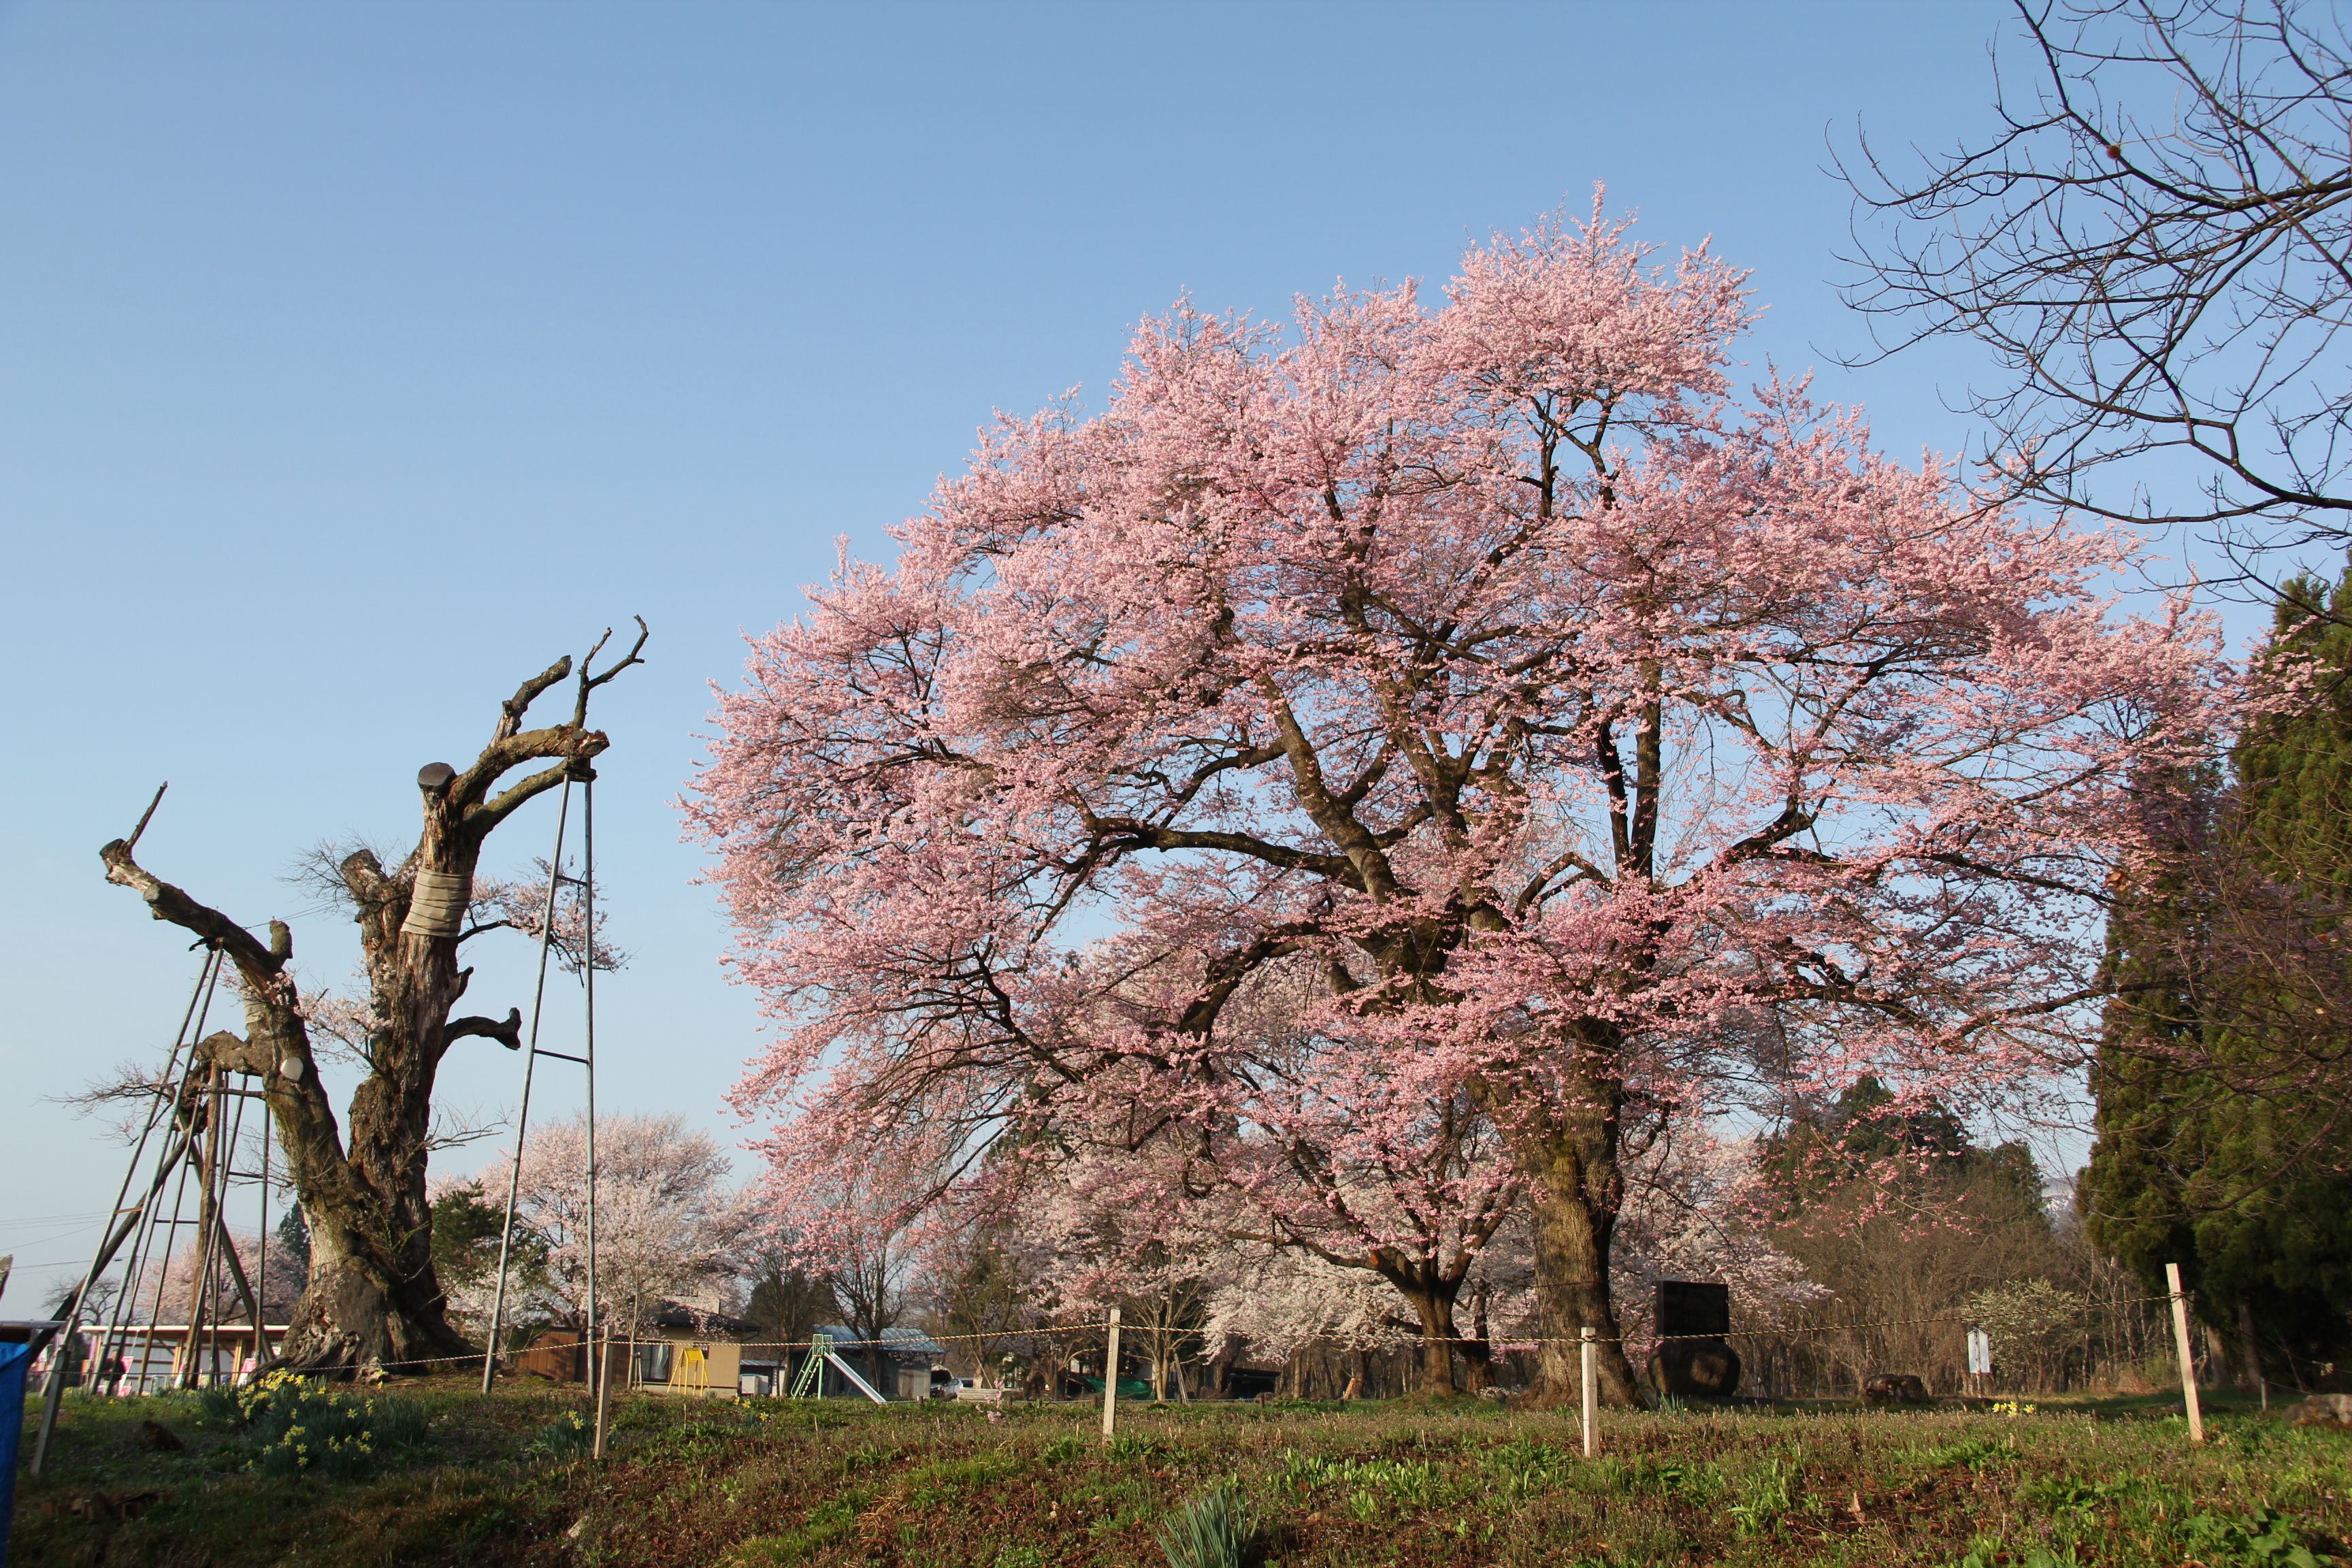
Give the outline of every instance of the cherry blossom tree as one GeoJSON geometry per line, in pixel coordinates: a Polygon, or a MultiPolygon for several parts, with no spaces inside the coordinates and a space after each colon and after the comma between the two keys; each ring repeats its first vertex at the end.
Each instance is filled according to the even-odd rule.
{"type": "MultiPolygon", "coordinates": [[[[142,1280],[128,1314],[131,1321],[189,1322],[197,1310],[198,1285],[204,1271],[205,1258],[198,1246],[185,1243],[173,1248],[159,1277],[150,1271],[142,1280]]],[[[302,1283],[300,1268],[275,1235],[267,1238],[267,1262],[264,1268],[262,1239],[249,1233],[229,1233],[240,1266],[269,1322],[278,1322],[298,1300],[302,1283]]],[[[212,1279],[203,1284],[208,1317],[215,1317],[233,1331],[242,1309],[220,1263],[215,1260],[212,1279]]]]}
{"type": "Polygon", "coordinates": [[[828,1293],[844,1326],[849,1329],[876,1387],[884,1385],[884,1341],[915,1306],[916,1286],[926,1264],[956,1237],[954,1222],[926,1211],[936,1152],[916,1139],[895,1141],[877,1136],[851,1157],[819,1169],[793,1160],[789,1138],[754,1146],[769,1162],[771,1175],[747,1197],[747,1210],[771,1254],[795,1262],[828,1293]]]}
{"type": "MultiPolygon", "coordinates": [[[[600,1310],[629,1321],[668,1302],[715,1311],[735,1274],[751,1224],[745,1205],[729,1184],[730,1159],[715,1142],[674,1114],[602,1116],[597,1122],[596,1265],[600,1310]]],[[[525,1307],[575,1325],[585,1321],[587,1274],[587,1131],[583,1117],[542,1126],[525,1140],[517,1194],[517,1223],[533,1241],[539,1299],[525,1307]]],[[[504,1194],[512,1156],[503,1156],[478,1177],[483,1191],[504,1194]]],[[[489,1316],[486,1300],[467,1303],[482,1321],[489,1316]]],[[[471,1289],[485,1299],[494,1282],[485,1279],[471,1289]]]]}
{"type": "Polygon", "coordinates": [[[1180,1209],[1153,1186],[1153,1169],[1088,1161],[1056,1173],[1062,1178],[1023,1205],[1022,1224],[1033,1261],[1033,1289],[1047,1319],[1101,1321],[1113,1307],[1120,1310],[1126,1348],[1149,1361],[1154,1398],[1190,1395],[1181,1381],[1180,1351],[1202,1328],[1205,1296],[1229,1247],[1215,1228],[1201,1225],[1202,1205],[1180,1209]]]}
{"type": "Polygon", "coordinates": [[[1527,1195],[1548,1396],[1569,1394],[1579,1329],[1599,1331],[1608,1395],[1635,1397],[1608,1284],[1628,1131],[1705,1114],[1716,1084],[1743,1075],[1758,1015],[1793,1079],[1998,1083],[2075,1049],[2096,980],[2096,916],[2116,862],[2137,852],[2127,780],[2201,736],[2227,679],[2211,627],[2177,601],[2136,619],[2101,596],[2133,562],[2128,542],[1966,501],[1940,466],[1878,457],[1858,416],[1814,409],[1798,384],[1735,397],[1726,369],[1750,312],[1742,275],[1700,250],[1668,265],[1595,213],[1474,247],[1435,303],[1412,284],[1298,301],[1290,329],[1180,306],[1140,328],[1107,409],[1001,420],[923,515],[900,526],[895,569],[845,561],[803,619],[760,638],[688,804],[740,931],[737,973],[765,994],[778,1029],[738,1090],[743,1107],[794,1115],[788,1167],[806,1178],[910,1127],[943,1152],[942,1180],[987,1182],[1053,1155],[1065,1127],[1129,1127],[1128,1142],[1213,1131],[1250,1101],[1219,1038],[1225,1010],[1276,971],[1312,969],[1318,1022],[1362,1079],[1431,1089],[1390,1096],[1400,1146],[1444,1087],[1487,1119],[1527,1195]],[[1155,952],[1186,984],[1136,987],[1135,964],[1155,952]]]}
{"type": "Polygon", "coordinates": [[[1334,1264],[1310,1252],[1294,1248],[1264,1247],[1239,1251],[1208,1292],[1202,1337],[1213,1346],[1238,1340],[1260,1358],[1282,1361],[1314,1346],[1347,1352],[1401,1350],[1414,1343],[1415,1325],[1399,1311],[1396,1294],[1376,1273],[1334,1264]]]}
{"type": "MultiPolygon", "coordinates": [[[[1484,1340],[1460,1334],[1454,1307],[1481,1252],[1517,1205],[1525,1184],[1504,1153],[1496,1128],[1457,1076],[1425,1055],[1381,1049],[1317,1007],[1320,976],[1310,961],[1266,966],[1226,1005],[1194,1068],[1216,1085],[1213,1113],[1145,1120],[1154,1137],[1136,1148],[1137,1119],[1124,1115],[1094,1143],[1121,1173],[1115,1208],[1125,1215],[1150,1215],[1162,1231],[1181,1226],[1230,1242],[1303,1252],[1333,1268],[1365,1270],[1400,1295],[1421,1328],[1419,1384],[1424,1393],[1452,1393],[1456,1353],[1469,1356],[1474,1387],[1486,1382],[1484,1340]]],[[[1200,954],[1145,929],[1135,939],[1097,944],[1080,964],[1120,976],[1111,1005],[1163,1016],[1187,1004],[1203,982],[1200,954]]],[[[1139,1091],[1129,1103],[1156,1107],[1186,1093],[1183,1082],[1164,1082],[1139,1091]]]]}

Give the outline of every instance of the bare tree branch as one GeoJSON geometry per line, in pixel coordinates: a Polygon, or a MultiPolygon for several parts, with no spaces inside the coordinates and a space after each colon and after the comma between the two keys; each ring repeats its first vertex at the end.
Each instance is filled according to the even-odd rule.
{"type": "Polygon", "coordinates": [[[1932,337],[1970,338],[1990,349],[2001,377],[1962,401],[1992,429],[1981,451],[1988,494],[2044,501],[2127,522],[2189,525],[2210,531],[2250,572],[2270,552],[2352,539],[2352,48],[2341,13],[2298,0],[2016,0],[2021,71],[1996,67],[1998,127],[1979,142],[1896,165],[1864,138],[1835,163],[1856,195],[1852,303],[1877,319],[1877,358],[1932,337]],[[2183,462],[2198,486],[2193,495],[2163,488],[2183,462]]]}
{"type": "Polygon", "coordinates": [[[612,636],[610,627],[602,635],[582,664],[574,713],[572,722],[574,727],[584,727],[589,701],[593,690],[612,680],[626,668],[644,662],[640,655],[649,637],[649,631],[641,616],[633,616],[638,628],[638,635],[628,654],[602,674],[592,676],[591,672],[596,654],[601,651],[612,636]]]}
{"type": "Polygon", "coordinates": [[[216,910],[197,901],[175,886],[163,881],[136,865],[128,840],[117,839],[100,849],[108,881],[136,890],[149,905],[152,918],[182,926],[229,955],[250,980],[264,981],[279,973],[291,955],[290,933],[281,923],[272,921],[270,942],[266,945],[247,930],[216,910]]]}

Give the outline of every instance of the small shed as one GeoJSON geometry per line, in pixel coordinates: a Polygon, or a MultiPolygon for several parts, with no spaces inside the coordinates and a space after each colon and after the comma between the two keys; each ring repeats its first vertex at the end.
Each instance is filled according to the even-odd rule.
{"type": "Polygon", "coordinates": [[[548,1330],[538,1334],[528,1346],[514,1354],[513,1366],[517,1373],[557,1382],[586,1383],[589,1358],[584,1334],[575,1330],[548,1330]]]}
{"type": "MultiPolygon", "coordinates": [[[[263,1357],[257,1354],[256,1335],[250,1325],[205,1325],[192,1329],[187,1323],[131,1322],[110,1330],[103,1323],[83,1323],[67,1356],[68,1385],[117,1396],[155,1392],[190,1381],[223,1384],[244,1383],[256,1376],[263,1357]]],[[[260,1350],[272,1352],[281,1346],[289,1330],[283,1323],[264,1325],[260,1350]]],[[[48,1362],[61,1352],[56,1345],[33,1369],[35,1375],[46,1378],[48,1362]]]]}
{"type": "Polygon", "coordinates": [[[759,1324],[725,1315],[668,1304],[640,1321],[633,1332],[628,1363],[631,1386],[689,1397],[736,1399],[742,1390],[745,1343],[756,1341],[762,1331],[759,1324]]]}

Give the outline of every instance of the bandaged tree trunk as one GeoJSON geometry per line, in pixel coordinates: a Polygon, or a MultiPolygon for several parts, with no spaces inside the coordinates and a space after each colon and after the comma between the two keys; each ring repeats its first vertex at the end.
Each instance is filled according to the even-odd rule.
{"type": "Polygon", "coordinates": [[[422,833],[410,855],[390,869],[364,847],[344,857],[335,868],[359,927],[372,1004],[360,1047],[367,1068],[341,1123],[319,1080],[306,1003],[291,973],[292,933],[283,921],[270,921],[266,940],[137,865],[130,843],[117,839],[100,849],[108,880],[140,892],[154,918],[183,927],[228,956],[242,984],[245,1033],[214,1032],[196,1047],[208,1063],[257,1080],[310,1235],[309,1274],[280,1352],[280,1363],[309,1372],[421,1371],[436,1359],[467,1354],[467,1345],[447,1321],[443,1290],[432,1265],[425,1183],[433,1089],[443,1056],[457,1040],[478,1036],[519,1048],[520,1016],[451,1017],[473,972],[457,962],[461,942],[503,921],[461,922],[484,842],[521,805],[571,777],[581,778],[610,742],[585,723],[592,691],[639,659],[646,637],[642,621],[630,654],[599,675],[583,662],[569,721],[526,731],[522,718],[537,697],[573,674],[568,657],[530,679],[503,705],[489,742],[464,771],[436,763],[420,772],[422,833]],[[500,787],[507,774],[536,762],[550,764],[500,787]]]}

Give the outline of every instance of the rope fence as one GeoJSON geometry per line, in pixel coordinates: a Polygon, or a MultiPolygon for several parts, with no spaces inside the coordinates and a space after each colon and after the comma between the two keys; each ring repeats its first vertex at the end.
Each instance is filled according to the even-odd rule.
{"type": "MultiPolygon", "coordinates": [[[[1597,1331],[1550,1336],[1507,1333],[1490,1336],[1413,1334],[1373,1341],[1361,1335],[1318,1332],[1282,1336],[1286,1346],[1325,1345],[1342,1350],[1407,1348],[1434,1342],[1465,1349],[1490,1348],[1496,1352],[1533,1351],[1547,1345],[1611,1344],[1640,1347],[1672,1342],[1837,1334],[1898,1328],[1965,1326],[1970,1320],[1961,1310],[1948,1309],[1925,1316],[1727,1329],[1719,1332],[1665,1334],[1602,1334],[1597,1331]]],[[[673,1342],[670,1337],[618,1336],[621,1342],[728,1342],[746,1351],[782,1351],[892,1349],[908,1351],[965,1343],[991,1345],[1017,1341],[1107,1333],[1114,1320],[1106,1318],[961,1334],[911,1331],[873,1339],[825,1334],[794,1340],[738,1340],[719,1332],[673,1342]]],[[[396,1364],[403,1368],[481,1363],[481,1351],[455,1356],[404,1358],[396,1364]]],[[[1196,1326],[1156,1328],[1127,1321],[1122,1329],[1198,1339],[1203,1331],[1196,1326]]],[[[2121,1299],[2102,1306],[2161,1306],[2173,1300],[2165,1294],[2121,1299]]],[[[230,1324],[219,1331],[226,1341],[250,1340],[250,1326],[230,1324]]],[[[135,1334],[148,1332],[148,1325],[131,1322],[121,1331],[135,1334]]],[[[510,1347],[499,1352],[502,1360],[531,1347],[510,1347]]]]}
{"type": "MultiPolygon", "coordinates": [[[[928,1344],[998,1343],[1013,1341],[1108,1331],[1108,1319],[967,1334],[941,1334],[913,1331],[895,1338],[757,1341],[730,1341],[744,1349],[804,1351],[823,1344],[835,1350],[873,1348],[913,1350],[928,1344]]],[[[1593,1343],[1643,1346],[1669,1342],[1831,1334],[1908,1327],[1964,1327],[1969,1320],[1958,1309],[1921,1317],[1735,1329],[1717,1333],[1652,1334],[1591,1334],[1593,1343]]],[[[1548,1344],[1580,1345],[1587,1342],[1585,1334],[1545,1336],[1499,1334],[1484,1339],[1468,1335],[1411,1335],[1402,1340],[1366,1341],[1362,1336],[1329,1333],[1284,1336],[1285,1344],[1326,1344],[1339,1349],[1401,1348],[1433,1342],[1467,1349],[1489,1347],[1498,1352],[1538,1349],[1548,1344]]],[[[2120,1306],[2163,1305],[2170,1298],[2158,1294],[2107,1304],[2120,1306]]],[[[1197,1326],[1146,1331],[1195,1339],[1202,1333],[1197,1326]]],[[[1121,1326],[1131,1333],[1140,1326],[1127,1321],[1121,1326]]]]}
{"type": "MultiPolygon", "coordinates": [[[[1160,1377],[1173,1367],[1179,1399],[1193,1399],[1181,1371],[1185,1363],[1211,1365],[1202,1328],[1162,1323],[1124,1324],[1116,1308],[1106,1316],[966,1333],[908,1332],[870,1337],[815,1332],[806,1338],[738,1342],[722,1332],[647,1338],[605,1326],[600,1342],[583,1339],[452,1356],[410,1358],[384,1370],[404,1373],[513,1363],[535,1352],[581,1352],[587,1359],[582,1375],[594,1384],[598,1454],[601,1458],[615,1348],[630,1357],[624,1383],[635,1385],[635,1351],[646,1344],[728,1344],[738,1352],[738,1363],[786,1369],[796,1352],[835,1361],[845,1353],[910,1353],[928,1361],[958,1346],[975,1347],[974,1363],[992,1348],[1046,1341],[1058,1359],[1065,1349],[1102,1356],[1102,1431],[1106,1443],[1113,1438],[1118,1408],[1122,1328],[1151,1335],[1156,1398],[1165,1398],[1160,1377]],[[1170,1346],[1190,1340],[1197,1347],[1191,1355],[1171,1356],[1170,1346]],[[1099,1348],[1070,1346],[1099,1337],[1099,1348]]],[[[1919,1315],[1780,1324],[1704,1332],[1601,1334],[1589,1328],[1569,1335],[1414,1336],[1373,1349],[1362,1336],[1317,1333],[1286,1337],[1286,1358],[1295,1364],[1303,1350],[1319,1346],[1357,1357],[1360,1379],[1365,1358],[1374,1353],[1416,1358],[1440,1343],[1485,1362],[1571,1345],[1578,1351],[1583,1448],[1588,1457],[1598,1451],[1598,1354],[1601,1349],[1652,1350],[1679,1342],[1764,1343],[1881,1333],[1892,1330],[1962,1331],[1972,1321],[1969,1312],[1948,1308],[1919,1315]]],[[[2096,1304],[2100,1313],[2161,1306],[2170,1309],[2174,1357],[2193,1444],[2204,1440],[2184,1292],[2177,1286],[2168,1294],[2110,1298],[2096,1304]]],[[[1047,1385],[1059,1394],[1067,1390],[1062,1369],[1056,1365],[1047,1385]]],[[[885,1403],[886,1397],[853,1377],[867,1396],[885,1403]]]]}

